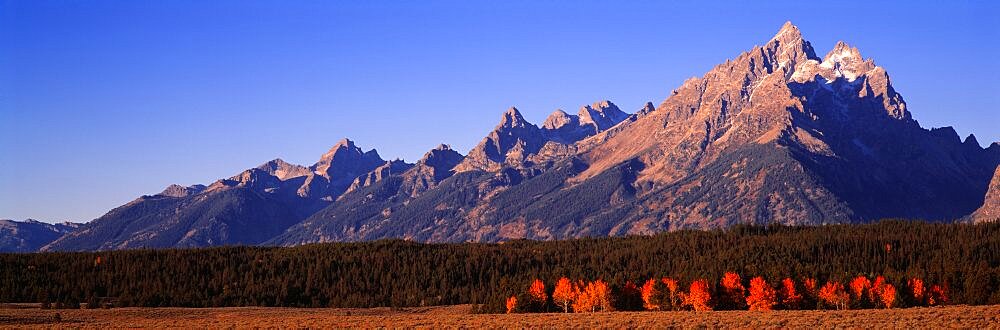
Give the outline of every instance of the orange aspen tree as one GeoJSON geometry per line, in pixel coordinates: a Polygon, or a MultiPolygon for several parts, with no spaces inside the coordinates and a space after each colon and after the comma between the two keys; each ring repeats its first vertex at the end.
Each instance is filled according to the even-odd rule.
{"type": "Polygon", "coordinates": [[[855,304],[855,306],[862,307],[866,307],[866,299],[870,293],[872,285],[870,280],[864,276],[856,276],[849,284],[851,298],[855,304]]]}
{"type": "Polygon", "coordinates": [[[533,303],[540,309],[546,304],[548,297],[545,291],[545,286],[543,282],[539,279],[535,279],[532,283],[528,290],[529,296],[533,303]]]}
{"type": "Polygon", "coordinates": [[[843,285],[835,281],[828,282],[819,290],[818,299],[828,305],[833,306],[838,309],[847,309],[849,302],[850,296],[844,289],[843,285]]]}
{"type": "Polygon", "coordinates": [[[770,311],[777,303],[777,298],[776,291],[763,278],[758,276],[753,278],[750,283],[749,295],[746,299],[746,303],[751,311],[770,311]]]}
{"type": "Polygon", "coordinates": [[[568,309],[569,307],[577,297],[578,293],[569,279],[565,277],[559,279],[555,287],[552,297],[554,303],[563,307],[564,309],[564,313],[568,313],[568,309]]]}
{"type": "Polygon", "coordinates": [[[511,296],[506,300],[506,304],[507,314],[513,313],[515,311],[517,304],[517,299],[515,296],[511,296]]]}
{"type": "Polygon", "coordinates": [[[926,302],[925,297],[926,291],[923,280],[916,278],[911,278],[907,283],[909,287],[912,294],[912,298],[915,304],[922,305],[926,302]]]}
{"type": "Polygon", "coordinates": [[[579,293],[576,298],[573,302],[572,306],[575,312],[577,313],[594,312],[596,307],[595,300],[596,300],[594,296],[590,286],[586,286],[583,290],[579,290],[579,293]]]}
{"type": "Polygon", "coordinates": [[[593,287],[593,291],[592,295],[594,296],[595,305],[601,309],[601,311],[613,311],[611,292],[610,288],[607,283],[601,280],[596,281],[591,283],[593,287]]]}
{"type": "Polygon", "coordinates": [[[656,290],[656,285],[657,281],[654,279],[648,279],[642,287],[641,294],[643,301],[643,307],[648,310],[660,310],[661,308],[660,302],[655,299],[663,294],[656,290]]]}
{"type": "Polygon", "coordinates": [[[681,300],[681,293],[679,287],[678,281],[670,278],[664,277],[661,281],[665,284],[668,292],[666,299],[668,303],[663,303],[668,306],[670,310],[676,310],[680,308],[683,303],[681,300]]]}
{"type": "Polygon", "coordinates": [[[709,285],[707,280],[703,279],[699,279],[691,283],[688,294],[684,298],[684,304],[690,307],[696,311],[708,311],[712,310],[711,294],[709,291],[709,285]]]}
{"type": "Polygon", "coordinates": [[[794,281],[790,278],[785,278],[782,282],[779,292],[779,297],[783,308],[791,310],[799,309],[801,305],[803,297],[797,291],[794,281]]]}
{"type": "Polygon", "coordinates": [[[722,299],[720,299],[720,308],[727,309],[743,309],[746,299],[745,288],[739,275],[733,272],[726,272],[721,281],[723,293],[722,299]]]}
{"type": "Polygon", "coordinates": [[[609,311],[613,310],[611,303],[612,302],[611,298],[610,289],[606,282],[600,280],[588,283],[585,287],[579,294],[573,305],[574,311],[579,312],[595,312],[599,309],[602,311],[609,311]]]}
{"type": "Polygon", "coordinates": [[[895,305],[896,297],[897,293],[895,287],[891,284],[883,284],[878,290],[878,299],[881,303],[881,305],[888,309],[893,307],[895,305]]]}
{"type": "Polygon", "coordinates": [[[871,289],[869,292],[869,300],[874,303],[880,302],[882,297],[880,297],[883,286],[887,284],[883,276],[880,275],[872,282],[871,289]]]}

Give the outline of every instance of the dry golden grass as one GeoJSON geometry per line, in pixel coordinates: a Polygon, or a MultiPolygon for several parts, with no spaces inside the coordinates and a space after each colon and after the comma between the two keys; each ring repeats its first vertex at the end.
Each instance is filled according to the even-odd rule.
{"type": "Polygon", "coordinates": [[[786,311],[764,312],[735,311],[699,312],[622,312],[587,314],[535,314],[485,315],[469,314],[469,306],[449,306],[393,310],[386,308],[352,309],[246,308],[124,308],[105,310],[45,310],[23,306],[0,306],[0,328],[120,328],[124,327],[159,328],[325,328],[335,327],[452,328],[458,327],[489,328],[621,328],[629,327],[652,328],[678,327],[683,328],[902,328],[970,328],[979,329],[1000,328],[1000,305],[988,306],[955,306],[884,310],[830,311],[786,311]]]}

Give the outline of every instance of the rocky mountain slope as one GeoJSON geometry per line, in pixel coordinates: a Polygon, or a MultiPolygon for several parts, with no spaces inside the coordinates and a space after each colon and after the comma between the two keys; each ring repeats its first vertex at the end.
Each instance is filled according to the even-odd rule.
{"type": "Polygon", "coordinates": [[[977,223],[986,222],[1000,221],[1000,167],[998,167],[989,186],[988,191],[983,204],[977,211],[972,214],[973,221],[977,223]]]}
{"type": "Polygon", "coordinates": [[[382,160],[374,150],[365,152],[348,140],[341,141],[309,168],[276,160],[207,186],[172,186],[156,196],[142,196],[46,246],[44,250],[88,250],[148,247],[183,247],[234,244],[294,245],[317,242],[403,238],[430,242],[497,241],[520,238],[543,239],[652,233],[671,230],[716,228],[739,224],[797,224],[858,223],[884,218],[951,220],[991,213],[996,194],[986,199],[988,185],[1000,161],[1000,142],[983,149],[972,135],[963,140],[950,128],[922,129],[893,85],[886,70],[843,41],[821,58],[795,25],[786,22],[774,37],[678,86],[656,107],[651,102],[629,115],[607,100],[582,107],[575,116],[557,109],[539,127],[527,121],[516,107],[504,112],[498,125],[465,157],[444,144],[432,150],[416,163],[382,160]]]}
{"type": "Polygon", "coordinates": [[[43,251],[184,247],[196,247],[240,244],[255,245],[272,238],[303,219],[330,204],[353,184],[359,176],[380,167],[384,162],[374,150],[365,152],[346,139],[339,142],[310,167],[290,164],[280,159],[273,160],[229,178],[219,180],[207,186],[199,185],[188,187],[172,185],[159,194],[141,197],[118,208],[43,247],[43,251]]]}
{"type": "Polygon", "coordinates": [[[681,85],[658,107],[639,110],[635,116],[615,115],[617,121],[588,132],[579,128],[589,106],[576,117],[556,110],[540,128],[524,120],[516,109],[507,110],[500,123],[455,170],[460,173],[440,184],[443,190],[430,192],[411,200],[371,202],[379,196],[374,190],[364,197],[374,211],[362,216],[335,205],[310,217],[307,222],[324,224],[320,230],[312,229],[292,236],[313,238],[305,241],[278,239],[271,243],[291,245],[306,242],[400,237],[425,241],[492,241],[517,238],[556,239],[572,237],[638,234],[689,228],[716,228],[742,223],[816,224],[869,221],[889,217],[944,220],[963,218],[982,204],[991,172],[1000,160],[1000,147],[981,148],[972,136],[962,142],[952,128],[925,130],[913,119],[901,95],[895,91],[885,69],[862,57],[859,50],[841,41],[821,59],[795,26],[788,23],[771,39],[681,85]]]}
{"type": "Polygon", "coordinates": [[[32,252],[36,251],[41,247],[57,239],[67,233],[77,228],[80,224],[65,222],[67,223],[51,224],[29,219],[25,221],[0,220],[0,253],[15,252],[32,252]]]}
{"type": "Polygon", "coordinates": [[[858,50],[842,42],[821,59],[795,26],[788,23],[769,41],[717,66],[702,77],[688,80],[649,115],[582,151],[580,157],[592,165],[579,177],[588,178],[632,160],[647,165],[637,175],[635,186],[643,190],[629,213],[621,222],[628,232],[772,222],[812,224],[847,221],[864,221],[886,217],[937,219],[956,219],[981,205],[986,182],[998,159],[996,150],[984,150],[975,143],[962,143],[950,128],[934,131],[924,130],[912,118],[901,95],[895,91],[884,68],[862,58],[858,50]]]}

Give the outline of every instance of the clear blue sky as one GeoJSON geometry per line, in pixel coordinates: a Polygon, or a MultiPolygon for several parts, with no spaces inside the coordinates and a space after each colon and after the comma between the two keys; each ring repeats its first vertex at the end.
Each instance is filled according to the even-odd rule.
{"type": "Polygon", "coordinates": [[[575,112],[581,105],[608,98],[631,113],[648,100],[658,104],[687,77],[699,76],[715,65],[769,39],[787,19],[799,27],[821,56],[843,39],[886,68],[914,115],[925,127],[953,125],[962,136],[975,133],[984,146],[1000,139],[999,11],[996,2],[934,2],[824,1],[802,6],[801,1],[744,1],[709,4],[632,1],[583,2],[539,1],[70,1],[0,0],[0,218],[88,221],[140,195],[156,193],[169,184],[209,183],[276,157],[309,165],[340,138],[349,136],[365,149],[376,148],[385,159],[400,157],[412,162],[438,143],[448,143],[465,153],[494,126],[507,106],[515,105],[536,124],[557,107],[575,112]]]}

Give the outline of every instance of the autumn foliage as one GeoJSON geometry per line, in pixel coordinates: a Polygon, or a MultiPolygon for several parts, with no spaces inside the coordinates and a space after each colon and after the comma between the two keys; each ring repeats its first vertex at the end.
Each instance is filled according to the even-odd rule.
{"type": "Polygon", "coordinates": [[[557,305],[563,308],[563,311],[568,313],[570,306],[576,298],[578,293],[576,289],[568,278],[563,277],[558,280],[552,296],[553,302],[557,305]]]}
{"type": "Polygon", "coordinates": [[[573,309],[577,312],[586,312],[609,311],[613,310],[611,303],[612,301],[610,289],[607,283],[601,280],[598,280],[593,282],[587,283],[583,289],[579,290],[579,294],[573,303],[573,309]]]}
{"type": "Polygon", "coordinates": [[[643,302],[643,308],[647,310],[677,310],[681,308],[683,304],[679,287],[678,281],[665,277],[658,280],[654,278],[646,281],[641,290],[641,295],[643,302]]]}
{"type": "Polygon", "coordinates": [[[661,280],[666,287],[667,291],[663,301],[665,308],[669,310],[676,310],[680,309],[683,304],[681,297],[680,287],[678,281],[670,278],[665,277],[661,280]]]}
{"type": "Polygon", "coordinates": [[[832,281],[827,283],[819,290],[818,299],[828,306],[838,309],[847,309],[850,297],[846,291],[845,293],[844,287],[840,282],[832,281]]]}
{"type": "Polygon", "coordinates": [[[868,307],[868,303],[870,302],[870,291],[872,287],[872,282],[866,277],[862,276],[858,276],[850,281],[849,285],[852,302],[853,302],[855,307],[868,307]]]}
{"type": "Polygon", "coordinates": [[[647,310],[660,310],[663,293],[656,279],[649,279],[644,284],[641,291],[641,295],[643,300],[643,307],[647,310]]]}
{"type": "Polygon", "coordinates": [[[882,306],[886,308],[892,308],[895,304],[897,292],[894,286],[890,284],[884,284],[879,288],[878,295],[879,300],[882,306]]]}
{"type": "Polygon", "coordinates": [[[746,299],[745,292],[745,288],[742,283],[741,277],[737,274],[733,272],[726,272],[722,278],[721,285],[723,293],[720,300],[720,307],[724,309],[742,309],[745,305],[746,299]]]}
{"type": "Polygon", "coordinates": [[[777,303],[777,295],[775,289],[768,284],[762,277],[755,277],[750,281],[749,295],[746,299],[746,303],[751,311],[771,311],[777,303]]]}
{"type": "Polygon", "coordinates": [[[790,278],[785,278],[781,283],[781,287],[779,291],[779,297],[782,307],[789,310],[796,310],[800,308],[803,300],[803,297],[796,288],[794,280],[790,278]]]}
{"type": "Polygon", "coordinates": [[[573,281],[566,277],[558,278],[549,299],[544,281],[537,279],[533,280],[527,289],[506,299],[507,313],[520,312],[545,311],[554,308],[567,312],[586,313],[619,310],[647,310],[652,311],[683,310],[704,311],[731,308],[738,306],[753,311],[770,311],[776,309],[792,310],[818,308],[838,309],[873,308],[889,308],[946,304],[948,300],[946,285],[935,284],[926,288],[923,280],[916,278],[898,282],[909,290],[901,294],[894,285],[883,276],[877,276],[872,280],[864,276],[851,277],[847,286],[836,280],[829,280],[820,288],[815,287],[817,282],[814,278],[802,278],[801,285],[788,276],[772,286],[763,276],[753,277],[746,288],[740,276],[733,272],[727,272],[722,277],[716,292],[707,279],[696,279],[691,281],[686,292],[681,290],[679,281],[665,277],[660,279],[652,278],[646,280],[641,287],[629,280],[617,287],[602,280],[589,282],[582,280],[573,281]],[[915,299],[899,301],[907,294],[914,295],[915,299]],[[730,299],[743,297],[743,301],[738,305],[730,299]],[[518,296],[527,299],[527,303],[518,301],[518,296]],[[722,306],[722,301],[728,301],[729,306],[722,306]]]}
{"type": "Polygon", "coordinates": [[[545,289],[544,283],[539,279],[535,279],[529,288],[528,293],[532,303],[538,306],[544,306],[548,299],[545,289]]]}
{"type": "Polygon", "coordinates": [[[887,284],[883,276],[877,276],[871,285],[871,288],[868,293],[870,301],[874,303],[881,302],[882,298],[878,296],[880,296],[881,292],[887,284]]]}
{"type": "Polygon", "coordinates": [[[691,283],[689,291],[684,298],[684,304],[696,311],[707,311],[713,309],[711,292],[710,294],[708,281],[704,279],[700,279],[691,283]]]}
{"type": "Polygon", "coordinates": [[[923,280],[916,278],[911,278],[907,284],[911,293],[913,301],[917,303],[922,303],[925,301],[925,297],[926,291],[923,280]]]}

